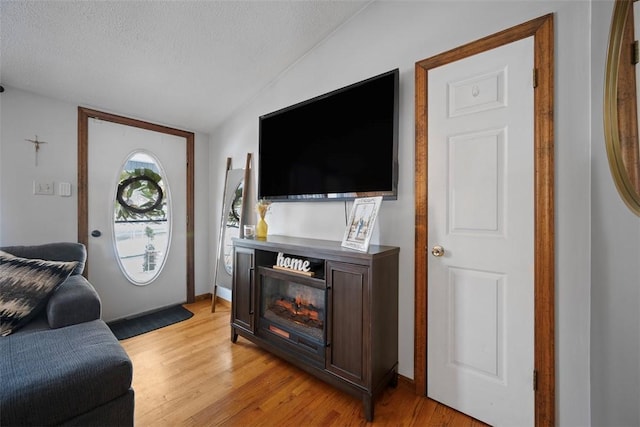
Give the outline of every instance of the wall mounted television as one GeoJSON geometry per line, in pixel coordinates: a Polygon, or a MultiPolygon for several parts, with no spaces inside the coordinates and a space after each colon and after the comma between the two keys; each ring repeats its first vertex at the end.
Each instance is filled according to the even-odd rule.
{"type": "Polygon", "coordinates": [[[259,117],[258,198],[275,201],[318,201],[351,200],[360,197],[382,196],[386,199],[397,200],[398,162],[398,112],[399,70],[395,69],[379,75],[259,117]]]}

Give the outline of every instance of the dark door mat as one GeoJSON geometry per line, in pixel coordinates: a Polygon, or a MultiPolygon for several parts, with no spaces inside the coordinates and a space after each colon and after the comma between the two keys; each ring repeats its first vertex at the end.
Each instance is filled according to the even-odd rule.
{"type": "Polygon", "coordinates": [[[176,305],[158,311],[132,318],[111,322],[107,324],[118,340],[122,340],[171,325],[188,319],[192,317],[193,313],[188,310],[181,305],[176,305]]]}

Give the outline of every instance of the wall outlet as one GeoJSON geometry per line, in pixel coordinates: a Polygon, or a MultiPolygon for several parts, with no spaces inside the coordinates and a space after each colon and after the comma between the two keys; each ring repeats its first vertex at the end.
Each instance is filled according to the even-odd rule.
{"type": "Polygon", "coordinates": [[[54,193],[54,183],[49,181],[34,181],[33,184],[33,194],[36,195],[53,195],[54,193]]]}

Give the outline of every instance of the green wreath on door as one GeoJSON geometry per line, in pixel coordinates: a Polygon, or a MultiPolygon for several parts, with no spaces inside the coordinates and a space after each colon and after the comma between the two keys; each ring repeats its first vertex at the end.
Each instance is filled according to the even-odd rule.
{"type": "Polygon", "coordinates": [[[116,194],[116,209],[115,214],[116,220],[134,220],[147,219],[154,220],[165,219],[166,215],[165,209],[166,203],[162,186],[162,177],[151,169],[147,168],[137,168],[132,171],[122,171],[116,194]]]}

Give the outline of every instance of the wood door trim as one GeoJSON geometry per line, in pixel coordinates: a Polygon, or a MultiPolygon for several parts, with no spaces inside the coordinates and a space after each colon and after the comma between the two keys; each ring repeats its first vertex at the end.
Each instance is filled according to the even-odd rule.
{"type": "Polygon", "coordinates": [[[427,112],[428,70],[531,36],[534,36],[534,66],[537,74],[534,95],[534,240],[535,244],[534,263],[534,366],[537,378],[537,387],[535,391],[535,425],[540,426],[555,426],[555,323],[554,310],[555,280],[554,177],[554,37],[553,14],[543,16],[416,63],[415,68],[415,133],[416,137],[415,170],[415,316],[414,376],[417,395],[427,395],[427,307],[428,273],[427,269],[428,239],[427,207],[428,131],[427,112]]]}
{"type": "MultiPolygon", "coordinates": [[[[186,233],[186,268],[187,272],[186,283],[186,299],[187,303],[195,302],[194,260],[194,143],[195,137],[194,133],[117,115],[81,107],[78,107],[78,177],[78,242],[83,243],[88,248],[88,171],[88,118],[95,118],[101,120],[186,138],[186,152],[187,158],[186,175],[186,210],[187,216],[186,233]]],[[[87,277],[90,266],[88,261],[83,274],[87,277]]]]}

